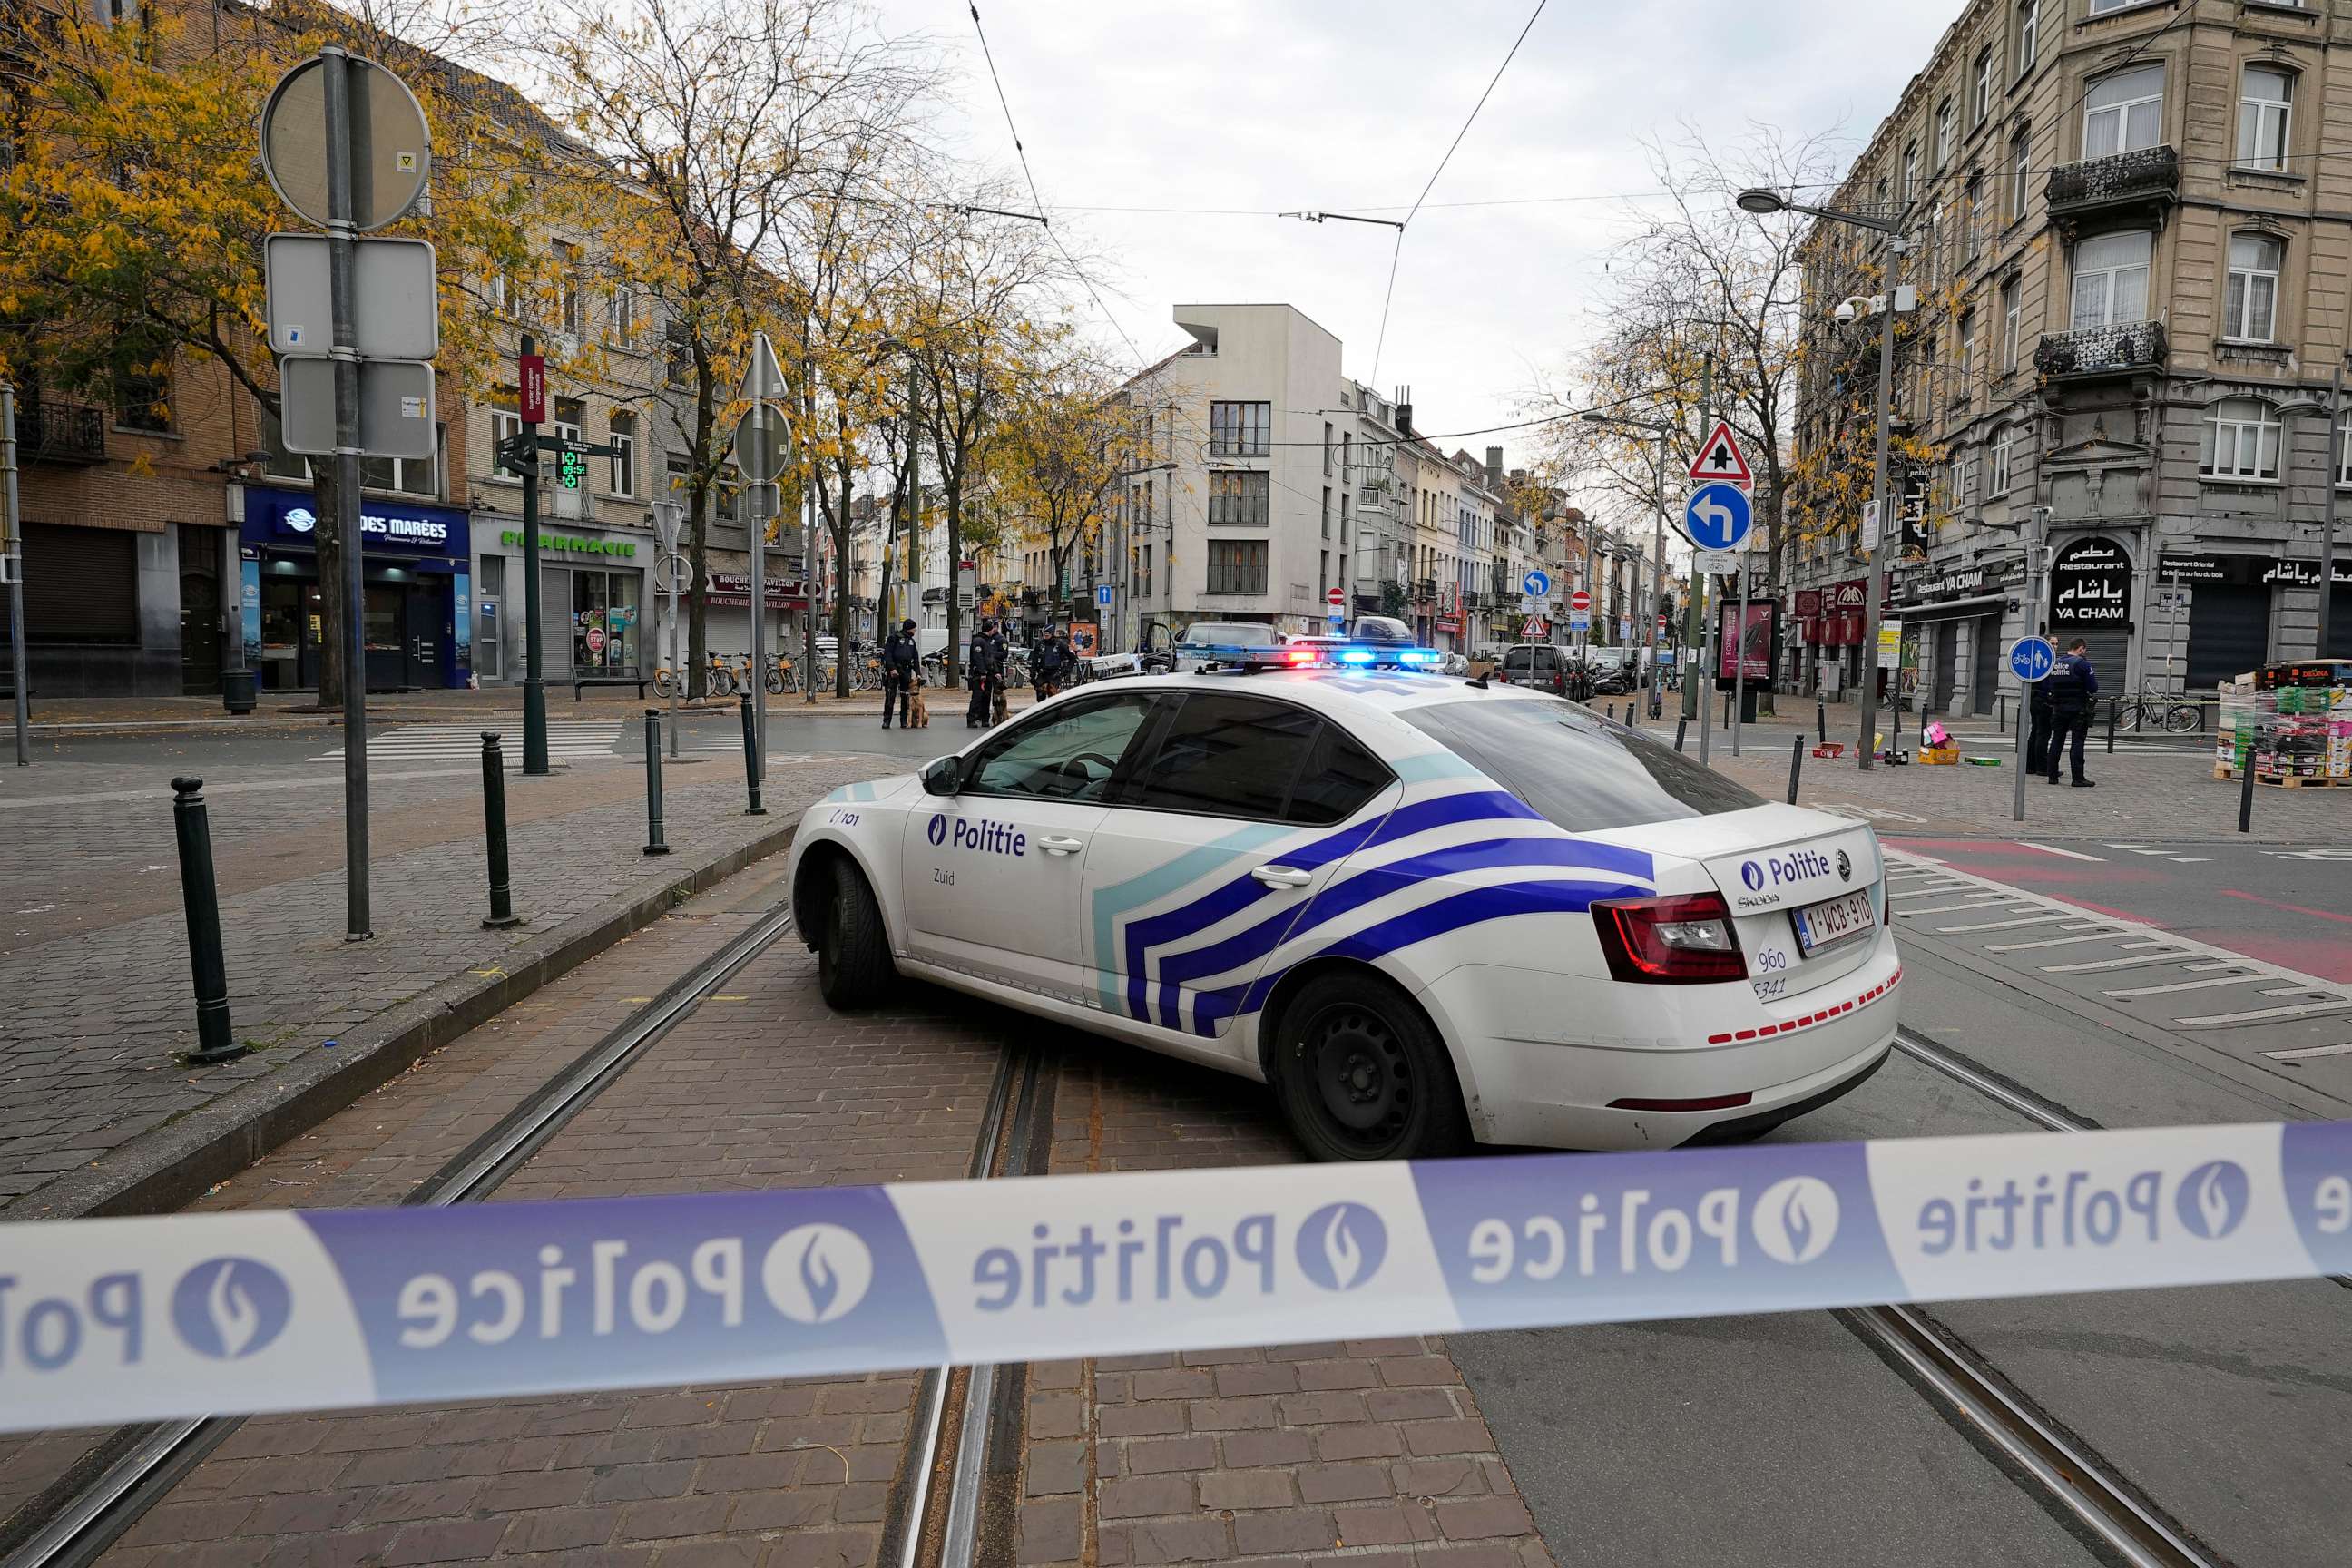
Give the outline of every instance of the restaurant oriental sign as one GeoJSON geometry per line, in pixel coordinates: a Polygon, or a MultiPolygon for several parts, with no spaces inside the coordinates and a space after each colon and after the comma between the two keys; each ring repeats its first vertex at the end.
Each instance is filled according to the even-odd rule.
{"type": "Polygon", "coordinates": [[[2112,540],[2095,536],[2074,540],[2057,550],[2051,567],[2049,623],[2053,626],[2105,626],[2128,629],[2131,625],[2132,565],[2127,552],[2112,540]]]}

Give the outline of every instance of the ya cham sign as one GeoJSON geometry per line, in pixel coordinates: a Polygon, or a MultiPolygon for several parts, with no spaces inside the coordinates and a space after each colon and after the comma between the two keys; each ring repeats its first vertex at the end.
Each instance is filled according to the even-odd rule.
{"type": "Polygon", "coordinates": [[[2049,624],[2055,626],[2087,626],[2127,628],[2131,626],[2132,566],[2127,552],[2114,541],[2098,535],[2074,539],[2058,549],[2051,566],[2049,624]]]}

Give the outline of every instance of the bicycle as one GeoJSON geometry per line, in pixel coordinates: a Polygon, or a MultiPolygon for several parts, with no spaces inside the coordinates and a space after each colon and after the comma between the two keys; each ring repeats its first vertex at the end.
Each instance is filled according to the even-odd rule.
{"type": "Polygon", "coordinates": [[[2113,699],[2115,727],[2122,732],[2160,731],[2170,734],[2188,734],[2202,730],[2201,704],[2185,699],[2158,695],[2140,695],[2113,699]]]}
{"type": "Polygon", "coordinates": [[[739,688],[734,669],[719,652],[712,650],[709,653],[706,672],[706,689],[709,695],[723,698],[738,695],[739,688]]]}

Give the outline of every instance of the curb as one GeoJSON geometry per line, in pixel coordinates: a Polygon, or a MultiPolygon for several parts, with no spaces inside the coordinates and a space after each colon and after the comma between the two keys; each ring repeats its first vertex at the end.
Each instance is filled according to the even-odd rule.
{"type": "Polygon", "coordinates": [[[797,823],[779,826],[649,892],[609,907],[583,929],[559,930],[508,960],[495,980],[468,974],[452,978],[343,1035],[337,1052],[315,1054],[121,1145],[94,1169],[85,1168],[0,1208],[0,1223],[164,1214],[180,1207],[402,1073],[425,1056],[478,1026],[661,917],[677,903],[790,847],[797,823]]]}

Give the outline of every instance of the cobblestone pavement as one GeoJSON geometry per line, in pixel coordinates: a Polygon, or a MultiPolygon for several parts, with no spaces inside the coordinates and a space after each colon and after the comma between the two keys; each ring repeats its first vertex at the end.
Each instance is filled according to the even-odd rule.
{"type": "Polygon", "coordinates": [[[873,764],[848,758],[778,768],[769,782],[770,816],[745,817],[740,777],[711,765],[673,772],[666,805],[671,856],[646,857],[642,786],[629,769],[585,770],[509,788],[515,907],[530,923],[503,932],[480,928],[487,904],[478,781],[443,779],[385,786],[374,810],[372,942],[346,943],[339,790],[226,792],[212,807],[234,1035],[258,1048],[237,1062],[191,1069],[176,1058],[194,1043],[193,993],[167,806],[127,815],[118,802],[54,802],[2,816],[13,845],[7,946],[0,948],[0,991],[11,1003],[0,1033],[0,1201],[14,1201],[195,1109],[299,1062],[443,984],[499,974],[511,955],[534,952],[793,820],[806,804],[841,782],[872,775],[873,764]],[[71,905],[80,919],[59,923],[53,905],[71,905]]]}
{"type": "MultiPolygon", "coordinates": [[[[351,1563],[767,1563],[799,1568],[869,1568],[877,1562],[921,1379],[894,1374],[248,1421],[104,1557],[110,1568],[351,1563]]],[[[1013,1368],[999,1386],[1017,1471],[1008,1510],[983,1517],[988,1563],[1101,1564],[1330,1557],[1508,1568],[1549,1564],[1472,1399],[1439,1341],[1406,1339],[1013,1368]]],[[[788,938],[729,983],[499,1190],[498,1201],[961,1176],[1003,1045],[1019,1037],[1046,1050],[1053,1098],[1048,1168],[1057,1172],[1293,1162],[1257,1088],[1093,1041],[919,986],[895,1007],[854,1019],[833,1016],[815,995],[813,959],[788,938]]],[[[778,860],[739,876],[439,1052],[201,1200],[200,1209],[391,1203],[783,891],[778,860]]],[[[86,1434],[0,1441],[0,1514],[22,1501],[86,1447],[86,1434]]]]}

